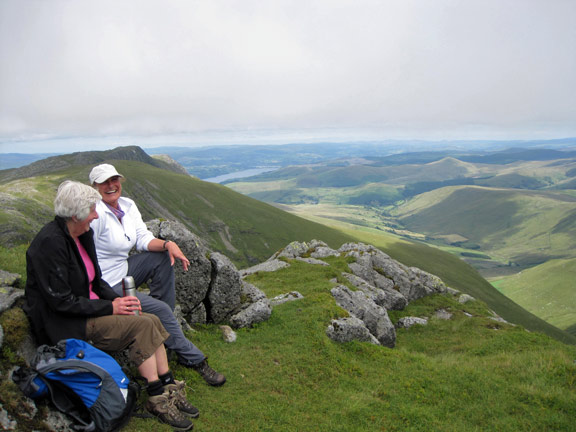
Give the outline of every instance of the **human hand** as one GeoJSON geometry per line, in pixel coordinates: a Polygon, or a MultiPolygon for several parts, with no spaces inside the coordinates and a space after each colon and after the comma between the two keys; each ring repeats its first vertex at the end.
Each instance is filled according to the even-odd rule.
{"type": "Polygon", "coordinates": [[[172,266],[174,265],[176,259],[180,260],[182,264],[184,271],[188,271],[188,268],[190,264],[189,260],[187,258],[176,243],[172,241],[166,242],[166,248],[168,252],[170,257],[170,261],[172,266]]]}
{"type": "Polygon", "coordinates": [[[138,298],[134,296],[127,296],[125,297],[118,297],[113,300],[113,314],[118,315],[134,315],[137,313],[134,311],[141,311],[141,307],[140,302],[138,298]]]}

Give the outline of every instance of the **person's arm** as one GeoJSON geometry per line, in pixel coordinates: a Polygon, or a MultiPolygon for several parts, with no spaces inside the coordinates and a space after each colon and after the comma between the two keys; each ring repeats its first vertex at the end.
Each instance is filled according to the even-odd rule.
{"type": "Polygon", "coordinates": [[[107,298],[93,299],[88,298],[88,287],[85,287],[86,295],[82,295],[85,290],[77,285],[86,280],[77,275],[84,272],[67,242],[64,238],[58,236],[44,239],[42,246],[35,253],[28,256],[27,265],[32,267],[39,292],[49,307],[56,312],[64,315],[85,316],[90,316],[94,317],[115,314],[133,314],[132,309],[141,309],[137,297],[120,297],[106,284],[109,290],[105,290],[107,298]]]}
{"type": "Polygon", "coordinates": [[[64,237],[54,236],[43,240],[42,247],[36,249],[35,253],[28,256],[27,265],[32,267],[39,292],[49,307],[56,312],[68,315],[87,316],[98,316],[109,315],[113,313],[112,301],[107,299],[91,300],[86,296],[80,295],[83,291],[76,283],[80,283],[81,270],[76,258],[64,237]]]}
{"type": "Polygon", "coordinates": [[[190,263],[186,256],[183,253],[175,242],[162,240],[154,237],[152,233],[148,229],[145,223],[143,222],[142,217],[135,203],[133,202],[129,212],[129,216],[136,229],[137,237],[137,249],[141,250],[146,249],[152,252],[160,252],[167,251],[170,257],[171,265],[174,265],[176,259],[180,260],[185,271],[187,271],[190,263]]]}
{"type": "Polygon", "coordinates": [[[190,263],[177,244],[173,241],[165,240],[155,238],[149,242],[148,247],[149,251],[159,252],[164,251],[168,251],[170,257],[171,265],[174,265],[176,259],[180,260],[185,271],[187,271],[190,263]]]}

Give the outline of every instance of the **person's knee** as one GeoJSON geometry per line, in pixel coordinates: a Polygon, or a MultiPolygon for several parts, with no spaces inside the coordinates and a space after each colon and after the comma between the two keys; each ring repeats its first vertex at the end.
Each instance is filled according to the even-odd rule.
{"type": "Polygon", "coordinates": [[[162,325],[161,321],[158,316],[157,316],[153,314],[148,315],[152,323],[155,327],[162,327],[162,325]]]}

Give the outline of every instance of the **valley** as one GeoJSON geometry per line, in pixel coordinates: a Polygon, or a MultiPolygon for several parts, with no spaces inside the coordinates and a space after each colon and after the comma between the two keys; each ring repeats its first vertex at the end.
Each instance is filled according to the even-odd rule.
{"type": "MultiPolygon", "coordinates": [[[[237,178],[221,184],[206,182],[185,174],[179,160],[187,160],[186,149],[179,148],[178,153],[152,157],[137,147],[118,148],[110,151],[81,153],[50,158],[16,169],[0,171],[0,194],[5,205],[0,212],[0,230],[2,245],[10,247],[29,241],[31,235],[50,218],[50,197],[60,180],[70,178],[85,181],[91,164],[110,159],[128,179],[124,186],[127,195],[139,201],[144,218],[177,219],[206,240],[212,249],[225,254],[241,267],[266,259],[278,248],[294,240],[305,241],[317,238],[336,245],[353,239],[394,249],[391,245],[423,245],[426,249],[411,248],[408,254],[403,247],[394,253],[433,273],[438,273],[438,261],[432,251],[454,257],[441,276],[453,280],[458,288],[480,298],[504,316],[512,317],[527,328],[534,327],[534,316],[524,317],[524,311],[511,312],[519,305],[538,317],[563,330],[576,334],[576,303],[569,277],[560,277],[553,282],[545,277],[551,261],[576,259],[576,195],[573,185],[576,174],[576,156],[568,149],[517,149],[473,152],[449,151],[385,154],[383,150],[375,156],[359,153],[352,157],[343,157],[352,150],[340,147],[331,152],[338,159],[331,159],[327,147],[309,145],[298,150],[272,146],[262,153],[253,148],[246,154],[237,148],[236,160],[243,169],[255,169],[263,163],[274,164],[282,168],[251,177],[237,178]],[[542,276],[538,285],[524,283],[516,275],[528,275],[541,269],[542,276]],[[462,282],[470,269],[474,268],[480,278],[462,282]],[[305,148],[314,163],[287,165],[306,160],[305,148]],[[517,289],[512,283],[517,280],[525,289],[517,289]],[[458,270],[457,262],[469,270],[458,270]]],[[[206,158],[223,157],[216,162],[231,176],[235,170],[226,165],[231,149],[216,154],[205,149],[206,158]]],[[[569,275],[567,266],[554,267],[555,275],[569,275]]]]}
{"type": "MultiPolygon", "coordinates": [[[[479,273],[516,302],[540,317],[572,333],[576,326],[576,299],[568,276],[554,282],[543,277],[538,285],[530,284],[522,290],[513,287],[521,274],[530,274],[554,260],[576,259],[576,195],[573,184],[576,173],[576,159],[571,151],[515,150],[479,155],[453,156],[442,153],[439,159],[427,154],[424,163],[414,163],[422,159],[422,154],[405,154],[399,165],[397,156],[371,158],[367,157],[288,167],[254,177],[226,182],[227,186],[241,193],[271,204],[301,217],[335,227],[345,224],[359,230],[371,229],[432,246],[455,255],[475,268],[479,273]]],[[[553,270],[562,276],[568,271],[564,265],[553,270]]]]}

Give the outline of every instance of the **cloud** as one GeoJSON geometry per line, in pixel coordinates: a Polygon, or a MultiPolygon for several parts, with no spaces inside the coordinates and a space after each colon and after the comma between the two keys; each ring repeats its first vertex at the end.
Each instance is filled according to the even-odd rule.
{"type": "Polygon", "coordinates": [[[527,133],[576,134],[576,57],[573,52],[576,41],[576,2],[539,0],[437,0],[431,3],[415,0],[215,0],[211,1],[185,0],[97,0],[1,0],[0,5],[0,140],[44,134],[67,135],[149,134],[231,129],[338,130],[379,130],[383,137],[396,131],[416,134],[506,130],[527,133]]]}

